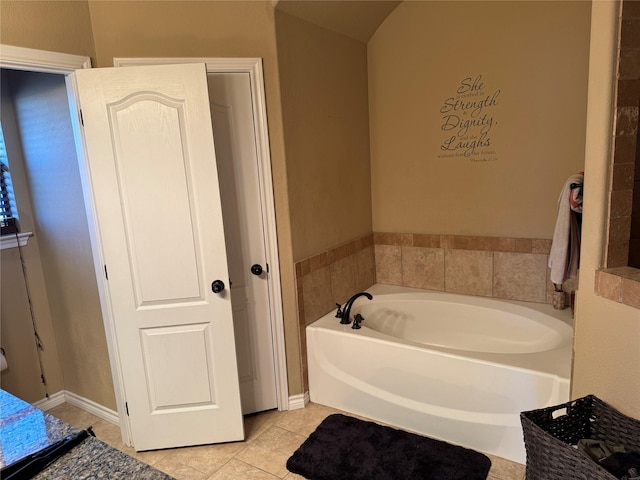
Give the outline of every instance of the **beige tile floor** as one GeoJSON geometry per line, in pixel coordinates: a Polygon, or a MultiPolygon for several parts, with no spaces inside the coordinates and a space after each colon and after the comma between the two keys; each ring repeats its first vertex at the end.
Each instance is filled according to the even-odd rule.
{"type": "MultiPolygon", "coordinates": [[[[316,404],[309,404],[306,408],[286,412],[270,411],[245,417],[246,440],[242,442],[142,452],[136,452],[131,448],[123,445],[118,427],[76,407],[65,403],[49,410],[49,413],[66,422],[79,428],[86,428],[92,425],[97,438],[126,453],[163,471],[179,480],[299,480],[304,478],[287,471],[286,462],[289,457],[315,429],[324,418],[333,413],[344,413],[331,408],[316,404]]],[[[524,480],[524,466],[498,457],[491,456],[492,466],[488,480],[524,480]]]]}

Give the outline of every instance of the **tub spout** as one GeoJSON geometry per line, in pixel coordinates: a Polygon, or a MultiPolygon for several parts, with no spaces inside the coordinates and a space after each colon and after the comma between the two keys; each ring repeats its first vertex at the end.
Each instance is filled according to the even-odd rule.
{"type": "Polygon", "coordinates": [[[361,296],[365,296],[371,301],[373,297],[369,292],[361,292],[354,295],[345,303],[342,311],[342,315],[340,323],[343,324],[347,324],[351,323],[350,314],[351,308],[356,299],[361,296]]]}

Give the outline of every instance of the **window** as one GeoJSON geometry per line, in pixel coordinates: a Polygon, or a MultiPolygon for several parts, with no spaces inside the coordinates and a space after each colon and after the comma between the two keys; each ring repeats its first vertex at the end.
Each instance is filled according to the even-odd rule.
{"type": "Polygon", "coordinates": [[[17,232],[17,221],[18,215],[10,172],[8,160],[4,141],[4,137],[1,124],[0,125],[0,169],[1,173],[0,178],[0,223],[2,235],[17,232]]]}

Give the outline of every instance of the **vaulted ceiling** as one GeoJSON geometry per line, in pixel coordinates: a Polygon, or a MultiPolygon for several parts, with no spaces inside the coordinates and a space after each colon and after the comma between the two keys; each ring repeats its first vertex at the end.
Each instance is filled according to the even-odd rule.
{"type": "Polygon", "coordinates": [[[276,9],[319,26],[342,34],[365,43],[367,42],[390,13],[400,4],[402,0],[279,0],[276,9]]]}

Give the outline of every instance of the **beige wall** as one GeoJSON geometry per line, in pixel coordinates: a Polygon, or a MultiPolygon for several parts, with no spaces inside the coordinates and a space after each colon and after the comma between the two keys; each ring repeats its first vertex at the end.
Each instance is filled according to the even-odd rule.
{"type": "Polygon", "coordinates": [[[82,189],[68,104],[68,97],[64,76],[15,71],[8,74],[16,109],[16,116],[20,131],[35,221],[35,232],[38,238],[50,309],[54,324],[64,382],[64,389],[112,409],[116,408],[110,368],[106,341],[94,267],[82,189]]]}
{"type": "Polygon", "coordinates": [[[604,266],[604,253],[606,249],[607,200],[609,186],[609,166],[611,154],[613,99],[616,63],[618,1],[593,2],[589,83],[589,120],[587,126],[584,215],[580,287],[576,315],[575,353],[572,389],[572,396],[576,398],[592,392],[627,415],[640,419],[640,310],[597,296],[594,292],[595,271],[604,266]]]}
{"type": "Polygon", "coordinates": [[[366,44],[330,31],[276,10],[277,40],[288,178],[293,251],[294,260],[298,261],[372,232],[368,115],[366,44]]]}
{"type": "MultiPolygon", "coordinates": [[[[9,368],[2,373],[0,384],[2,388],[27,401],[31,402],[42,400],[46,393],[53,394],[63,389],[63,380],[53,322],[49,306],[49,300],[42,267],[42,257],[39,246],[39,235],[30,238],[27,245],[20,252],[16,247],[0,251],[0,276],[1,282],[0,297],[0,342],[6,353],[9,368]],[[35,343],[33,324],[34,322],[44,349],[41,354],[46,387],[42,384],[38,353],[35,343]],[[26,273],[26,284],[22,264],[23,260],[26,273]],[[27,291],[31,299],[31,313],[27,291]]],[[[19,205],[20,225],[23,232],[35,231],[35,221],[22,157],[22,150],[18,144],[10,141],[7,147],[7,155],[12,159],[11,170],[17,204],[19,205]]],[[[1,91],[2,97],[1,121],[5,138],[10,139],[18,137],[14,106],[7,78],[3,74],[1,91]]]]}
{"type": "Polygon", "coordinates": [[[4,44],[50,51],[68,53],[94,57],[94,51],[88,5],[86,1],[43,1],[2,1],[0,8],[0,41],[4,44]]]}
{"type": "Polygon", "coordinates": [[[373,208],[373,231],[495,236],[529,238],[552,238],[558,195],[567,177],[583,169],[590,10],[589,2],[410,2],[404,2],[391,13],[369,42],[369,82],[373,208]],[[443,151],[440,147],[454,135],[458,137],[450,146],[480,139],[482,126],[471,126],[466,133],[457,128],[443,130],[456,123],[454,118],[444,119],[447,114],[457,114],[463,119],[494,121],[485,138],[490,146],[475,148],[475,154],[464,157],[465,148],[443,151]],[[462,92],[461,102],[489,100],[476,117],[473,108],[441,113],[447,99],[455,100],[464,78],[480,76],[483,87],[477,90],[462,92]]]}

